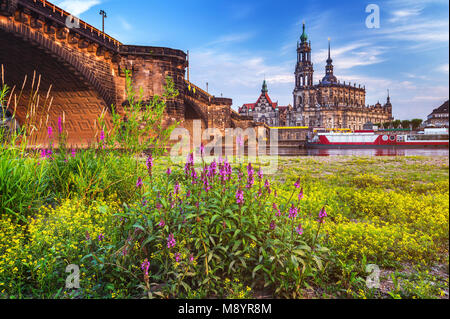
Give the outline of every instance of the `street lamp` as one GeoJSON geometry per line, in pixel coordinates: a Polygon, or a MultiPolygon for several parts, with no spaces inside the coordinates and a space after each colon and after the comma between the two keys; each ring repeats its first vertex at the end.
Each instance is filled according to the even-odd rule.
{"type": "Polygon", "coordinates": [[[105,28],[104,27],[104,21],[106,17],[107,19],[107,15],[105,11],[104,10],[100,10],[99,14],[102,15],[102,31],[104,34],[105,29],[104,31],[105,28]]]}

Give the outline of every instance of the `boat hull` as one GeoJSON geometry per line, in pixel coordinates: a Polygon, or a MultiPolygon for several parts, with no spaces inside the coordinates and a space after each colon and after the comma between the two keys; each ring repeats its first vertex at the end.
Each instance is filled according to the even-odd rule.
{"type": "Polygon", "coordinates": [[[319,134],[307,143],[307,148],[314,148],[355,149],[359,148],[374,149],[372,148],[381,149],[408,148],[410,149],[419,148],[449,148],[449,143],[448,136],[416,135],[375,134],[374,132],[360,132],[356,133],[345,133],[341,134],[331,133],[319,134]]]}
{"type": "Polygon", "coordinates": [[[388,145],[370,144],[327,144],[307,143],[305,148],[314,149],[397,149],[401,148],[408,149],[425,149],[423,148],[444,149],[449,148],[449,144],[407,144],[388,145]]]}

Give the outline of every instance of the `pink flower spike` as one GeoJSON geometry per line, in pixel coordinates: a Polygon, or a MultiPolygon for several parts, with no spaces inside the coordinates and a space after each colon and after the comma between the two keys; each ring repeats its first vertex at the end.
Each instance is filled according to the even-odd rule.
{"type": "Polygon", "coordinates": [[[48,129],[48,136],[51,140],[53,137],[53,131],[51,126],[49,126],[48,129]]]}
{"type": "Polygon", "coordinates": [[[303,200],[303,189],[302,187],[298,196],[298,197],[299,202],[302,198],[303,200]]]}
{"type": "Polygon", "coordinates": [[[174,236],[173,234],[170,234],[167,240],[167,246],[169,249],[175,247],[176,243],[176,239],[175,241],[174,236]]]}
{"type": "Polygon", "coordinates": [[[303,233],[303,229],[301,224],[298,224],[300,225],[296,228],[296,232],[300,235],[304,234],[303,233]]]}
{"type": "Polygon", "coordinates": [[[138,177],[138,179],[136,183],[136,188],[141,188],[143,186],[143,182],[141,177],[138,177]]]}
{"type": "Polygon", "coordinates": [[[327,217],[327,213],[325,209],[325,207],[323,207],[319,213],[319,218],[318,222],[320,223],[324,223],[325,221],[325,219],[324,221],[325,217],[327,217]]]}
{"type": "Polygon", "coordinates": [[[58,119],[58,129],[60,135],[62,132],[62,122],[60,116],[58,119]]]}

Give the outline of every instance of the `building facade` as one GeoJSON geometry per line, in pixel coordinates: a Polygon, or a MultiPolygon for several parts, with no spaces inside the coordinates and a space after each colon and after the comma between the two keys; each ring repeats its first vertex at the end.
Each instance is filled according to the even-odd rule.
{"type": "Polygon", "coordinates": [[[267,124],[269,126],[285,126],[285,120],[287,111],[292,109],[292,105],[284,106],[279,106],[277,101],[273,103],[268,93],[268,88],[265,79],[262,86],[261,94],[255,103],[245,104],[239,109],[239,114],[241,115],[253,117],[253,121],[267,124]]]}
{"type": "MultiPolygon", "coordinates": [[[[264,113],[264,109],[260,108],[258,115],[254,116],[255,120],[262,119],[269,125],[276,126],[289,126],[293,127],[306,126],[312,128],[347,128],[361,131],[366,123],[381,123],[392,120],[392,106],[389,93],[385,105],[378,103],[372,106],[366,105],[365,100],[366,91],[365,86],[345,82],[341,83],[334,74],[334,68],[331,54],[330,41],[328,48],[328,57],[325,69],[325,75],[318,84],[314,84],[314,68],[311,59],[311,43],[308,39],[303,23],[303,32],[297,45],[297,61],[295,69],[295,87],[293,93],[293,106],[269,108],[270,112],[264,113]]],[[[243,114],[248,113],[250,104],[246,104],[238,111],[243,114]]],[[[267,91],[267,84],[264,84],[267,91]]]]}
{"type": "Polygon", "coordinates": [[[426,125],[424,126],[445,127],[449,128],[449,101],[446,101],[439,107],[433,110],[433,112],[429,115],[428,115],[427,119],[424,124],[426,125]]]}

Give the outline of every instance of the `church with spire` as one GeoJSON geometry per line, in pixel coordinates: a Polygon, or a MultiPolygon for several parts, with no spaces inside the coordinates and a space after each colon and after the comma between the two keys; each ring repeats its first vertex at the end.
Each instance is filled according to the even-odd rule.
{"type": "MultiPolygon", "coordinates": [[[[335,76],[331,50],[331,42],[328,38],[328,57],[326,61],[325,75],[318,84],[314,84],[314,69],[311,57],[312,52],[311,43],[308,39],[305,24],[303,24],[303,31],[297,44],[297,61],[295,69],[295,87],[293,91],[293,106],[265,108],[260,108],[258,115],[254,120],[264,122],[270,126],[284,126],[293,127],[306,126],[312,128],[343,128],[355,130],[362,130],[366,123],[383,123],[392,120],[392,108],[389,93],[385,105],[378,103],[371,106],[365,104],[366,88],[357,83],[342,82],[335,76]],[[262,110],[270,110],[265,115],[262,110]]],[[[254,104],[246,104],[238,110],[242,115],[250,115],[249,107],[254,104]]],[[[263,92],[267,97],[267,84],[264,80],[263,92]]]]}

